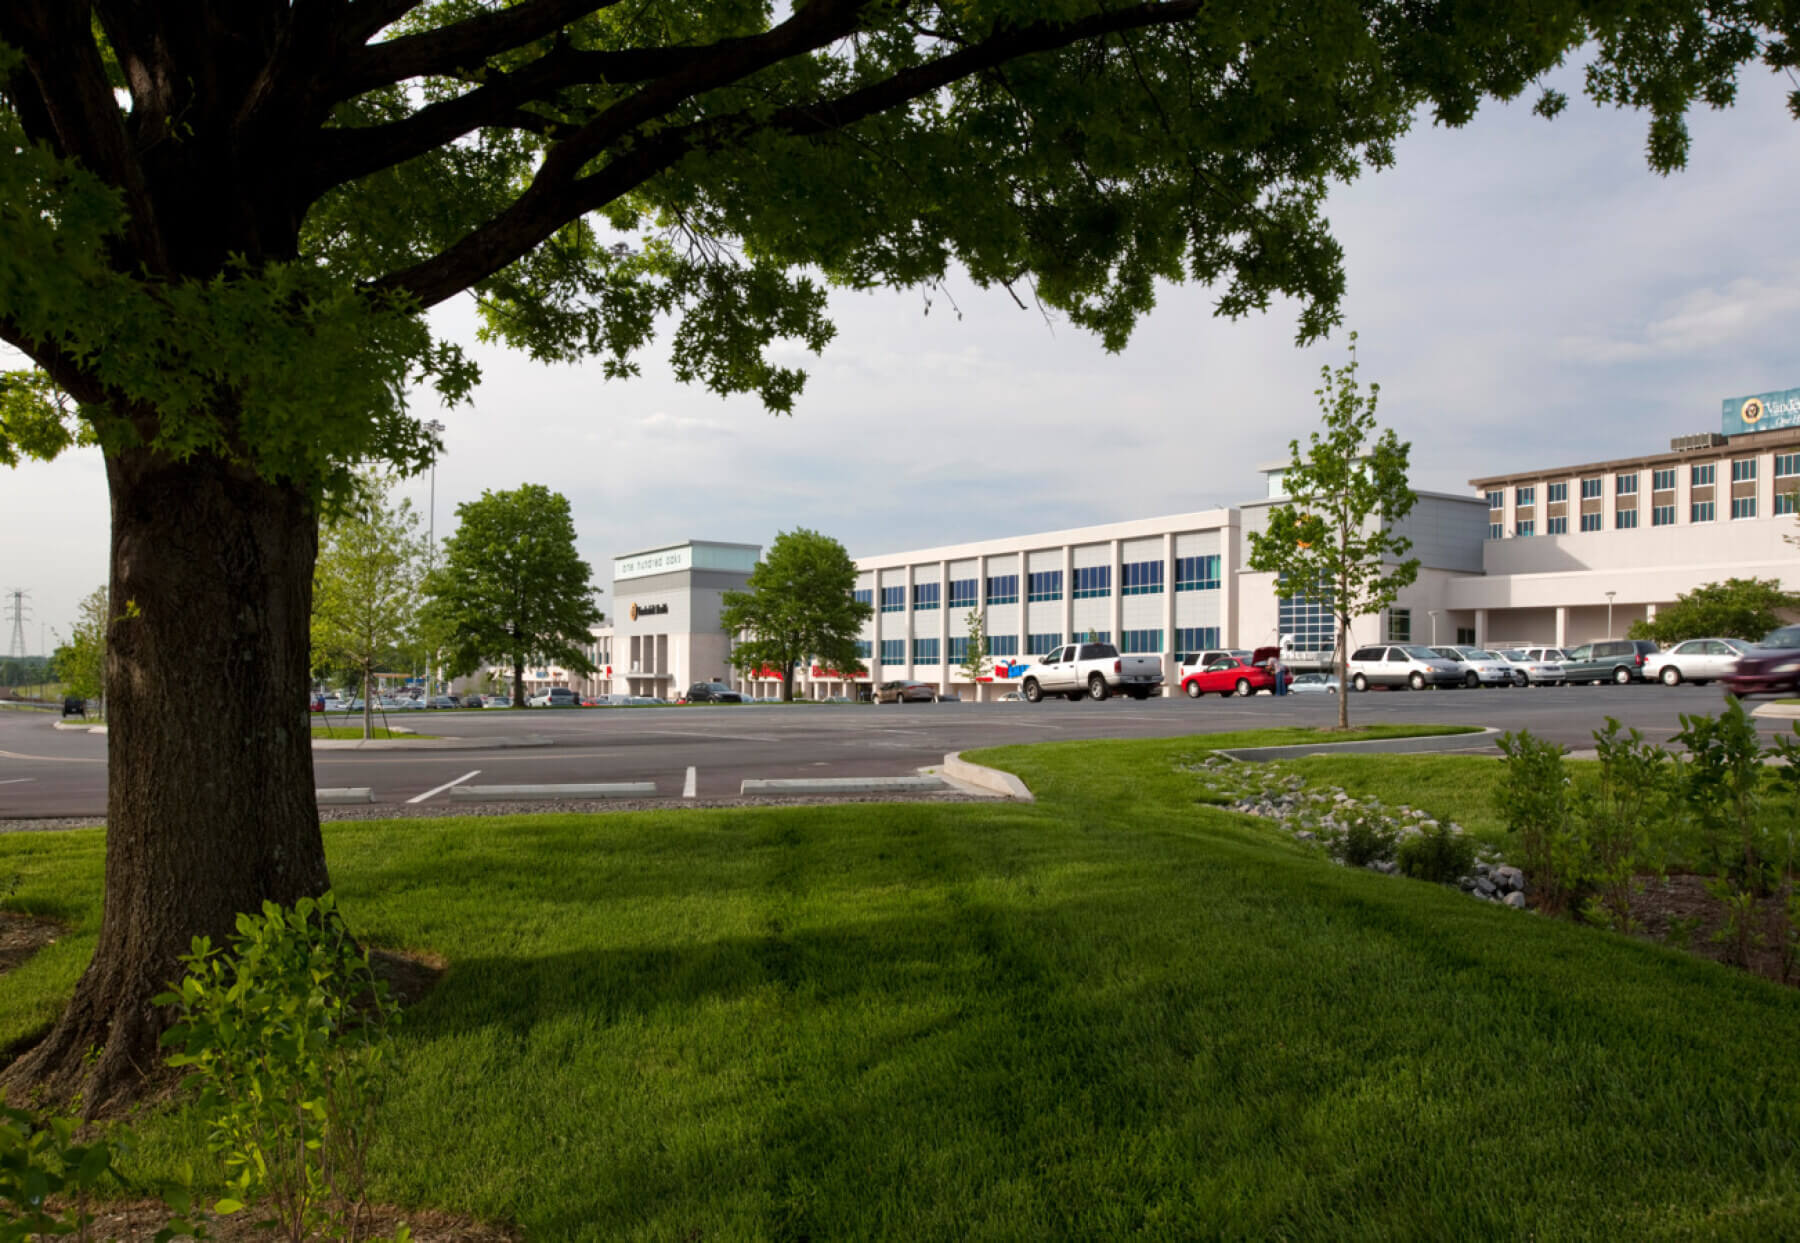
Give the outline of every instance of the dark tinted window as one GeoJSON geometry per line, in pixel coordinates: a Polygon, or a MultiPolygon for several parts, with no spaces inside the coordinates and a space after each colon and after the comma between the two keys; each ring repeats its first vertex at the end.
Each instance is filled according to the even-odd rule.
{"type": "Polygon", "coordinates": [[[1385,654],[1385,649],[1379,648],[1367,648],[1357,650],[1350,659],[1357,661],[1377,661],[1383,659],[1385,654]]]}
{"type": "Polygon", "coordinates": [[[1112,644],[1088,644],[1081,647],[1081,660],[1115,658],[1120,654],[1112,644]]]}
{"type": "Polygon", "coordinates": [[[1763,640],[1761,645],[1765,647],[1778,648],[1800,648],[1800,625],[1792,625],[1779,628],[1769,633],[1763,640]]]}

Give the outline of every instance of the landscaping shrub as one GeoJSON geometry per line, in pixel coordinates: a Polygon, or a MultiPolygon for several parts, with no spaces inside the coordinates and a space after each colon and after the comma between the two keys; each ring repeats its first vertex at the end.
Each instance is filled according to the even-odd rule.
{"type": "Polygon", "coordinates": [[[1330,844],[1333,853],[1347,865],[1357,867],[1393,860],[1399,834],[1397,825],[1377,812],[1359,810],[1347,815],[1341,831],[1333,837],[1330,844]]]}
{"type": "Polygon", "coordinates": [[[1473,870],[1477,846],[1472,838],[1455,832],[1444,822],[1422,828],[1416,835],[1407,838],[1399,844],[1397,858],[1400,870],[1409,877],[1441,884],[1453,884],[1473,870]]]}
{"type": "Polygon", "coordinates": [[[1597,783],[1577,797],[1577,812],[1588,886],[1593,890],[1582,911],[1587,919],[1622,932],[1632,931],[1631,898],[1638,891],[1637,875],[1654,861],[1658,869],[1667,853],[1669,835],[1658,827],[1666,824],[1670,757],[1663,748],[1647,743],[1635,727],[1621,734],[1620,723],[1609,715],[1603,730],[1594,731],[1598,763],[1597,783]]]}
{"type": "Polygon", "coordinates": [[[1755,726],[1736,699],[1730,699],[1719,717],[1681,714],[1682,730],[1673,736],[1689,752],[1678,764],[1681,798],[1700,831],[1712,864],[1739,889],[1761,896],[1772,891],[1767,828],[1762,822],[1763,752],[1755,726]]]}
{"type": "Polygon", "coordinates": [[[183,980],[156,1003],[178,1007],[179,1019],[163,1039],[178,1049],[169,1063],[190,1068],[211,1126],[209,1145],[224,1161],[228,1193],[213,1208],[229,1215],[265,1196],[285,1238],[297,1242],[315,1231],[353,1241],[359,1238],[366,1206],[365,1173],[373,1116],[390,1068],[390,1030],[399,1017],[344,922],[329,892],[317,900],[303,899],[290,909],[266,902],[260,916],[240,914],[229,954],[196,937],[183,980]]]}
{"type": "Polygon", "coordinates": [[[1505,757],[1505,776],[1495,798],[1508,832],[1515,834],[1520,844],[1520,863],[1539,907],[1552,914],[1567,910],[1579,898],[1584,882],[1584,852],[1572,826],[1570,780],[1564,758],[1564,747],[1524,731],[1503,733],[1498,744],[1505,757]]]}

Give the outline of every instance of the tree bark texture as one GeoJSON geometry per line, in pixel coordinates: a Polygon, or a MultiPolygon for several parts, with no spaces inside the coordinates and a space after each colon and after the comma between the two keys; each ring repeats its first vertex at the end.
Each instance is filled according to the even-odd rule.
{"type": "Polygon", "coordinates": [[[61,1100],[80,1090],[86,1110],[99,1112],[131,1093],[160,1059],[157,1041],[168,1019],[147,1001],[180,975],[179,957],[197,934],[225,943],[240,912],[257,911],[265,898],[286,904],[329,888],[315,797],[307,702],[311,584],[318,539],[316,510],[302,491],[206,456],[178,462],[138,449],[106,458],[112,505],[111,600],[106,679],[111,703],[105,901],[96,951],[66,1011],[45,1040],[14,1062],[0,1079],[3,1087],[42,1086],[61,1100]]]}

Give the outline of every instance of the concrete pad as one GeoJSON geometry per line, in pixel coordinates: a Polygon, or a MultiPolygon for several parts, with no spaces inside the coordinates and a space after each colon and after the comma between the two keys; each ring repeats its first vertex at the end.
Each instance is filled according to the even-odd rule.
{"type": "Polygon", "coordinates": [[[1756,717],[1780,719],[1800,719],[1800,704],[1786,704],[1772,701],[1763,704],[1752,710],[1751,715],[1756,717]]]}
{"type": "Polygon", "coordinates": [[[316,802],[321,805],[366,804],[375,802],[372,787],[350,787],[348,788],[324,788],[315,790],[316,802]]]}
{"type": "Polygon", "coordinates": [[[964,760],[959,751],[946,754],[943,766],[944,775],[956,783],[974,787],[975,791],[1026,802],[1035,801],[1034,795],[1016,775],[964,760]]]}
{"type": "Polygon", "coordinates": [[[949,788],[948,783],[936,776],[893,777],[769,779],[746,779],[741,782],[740,795],[846,794],[851,793],[915,793],[942,792],[949,788]]]}
{"type": "Polygon", "coordinates": [[[621,783],[502,785],[475,786],[455,785],[448,792],[451,799],[457,801],[574,800],[591,799],[656,797],[657,791],[655,782],[627,782],[621,783]]]}

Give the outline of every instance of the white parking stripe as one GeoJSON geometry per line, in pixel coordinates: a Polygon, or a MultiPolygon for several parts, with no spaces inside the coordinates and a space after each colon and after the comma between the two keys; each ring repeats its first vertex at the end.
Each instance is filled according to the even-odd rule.
{"type": "Polygon", "coordinates": [[[693,765],[687,768],[682,794],[683,799],[692,799],[696,797],[697,789],[697,770],[693,765]]]}
{"type": "Polygon", "coordinates": [[[25,777],[19,778],[0,780],[0,785],[13,784],[31,782],[36,778],[25,777]]]}
{"type": "Polygon", "coordinates": [[[419,804],[478,775],[481,770],[473,770],[457,778],[425,792],[408,800],[408,804],[419,804]]]}

